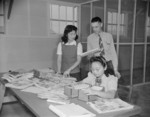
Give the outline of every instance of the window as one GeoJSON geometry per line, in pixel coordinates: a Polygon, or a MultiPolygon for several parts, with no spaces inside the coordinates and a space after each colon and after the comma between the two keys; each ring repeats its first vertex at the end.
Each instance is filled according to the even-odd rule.
{"type": "MultiPolygon", "coordinates": [[[[117,12],[108,12],[108,17],[106,18],[108,18],[107,22],[108,20],[107,31],[113,35],[117,35],[117,22],[118,24],[117,17],[118,16],[117,12]]],[[[126,14],[122,13],[120,15],[120,34],[121,36],[125,36],[126,35],[127,31],[125,23],[125,15],[126,14]]]]}
{"type": "Polygon", "coordinates": [[[150,32],[149,34],[150,30],[150,16],[148,16],[147,21],[148,22],[147,25],[148,25],[147,28],[147,36],[149,36],[150,38],[150,32]]]}
{"type": "Polygon", "coordinates": [[[2,35],[5,31],[5,19],[4,6],[4,0],[1,0],[0,3],[0,35],[2,32],[2,35]]]}
{"type": "Polygon", "coordinates": [[[73,25],[78,26],[78,12],[77,14],[78,7],[76,6],[69,6],[54,4],[50,4],[50,28],[54,33],[63,34],[64,28],[67,27],[65,26],[70,24],[73,25]]]}

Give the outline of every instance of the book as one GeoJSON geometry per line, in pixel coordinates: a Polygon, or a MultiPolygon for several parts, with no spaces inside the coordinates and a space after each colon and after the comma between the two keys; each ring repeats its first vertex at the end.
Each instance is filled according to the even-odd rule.
{"type": "Polygon", "coordinates": [[[9,82],[11,82],[21,79],[28,79],[33,77],[33,73],[26,73],[18,74],[14,75],[8,72],[8,73],[3,74],[2,79],[4,79],[9,82]]]}
{"type": "Polygon", "coordinates": [[[96,115],[86,109],[79,105],[72,103],[71,104],[59,105],[50,105],[49,108],[51,110],[55,113],[60,117],[95,117],[96,115]]]}
{"type": "Polygon", "coordinates": [[[88,103],[90,106],[92,108],[99,113],[106,113],[118,111],[132,109],[134,106],[126,102],[125,102],[122,100],[118,98],[114,99],[106,99],[100,98],[96,101],[92,102],[88,102],[88,103]]]}
{"type": "Polygon", "coordinates": [[[87,56],[91,54],[93,54],[97,52],[98,52],[102,51],[98,48],[95,49],[91,50],[90,50],[81,54],[81,57],[87,56]]]}

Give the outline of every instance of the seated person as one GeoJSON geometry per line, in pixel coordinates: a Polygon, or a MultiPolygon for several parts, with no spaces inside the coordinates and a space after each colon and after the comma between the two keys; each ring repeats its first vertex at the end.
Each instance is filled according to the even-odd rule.
{"type": "Polygon", "coordinates": [[[88,77],[84,79],[80,82],[85,83],[92,85],[93,86],[98,86],[103,87],[103,90],[102,91],[92,90],[91,89],[92,95],[96,95],[103,98],[114,98],[116,94],[118,83],[118,78],[114,76],[113,71],[112,73],[111,69],[107,69],[107,66],[105,58],[101,56],[96,56],[98,57],[92,57],[90,60],[91,70],[92,71],[88,73],[88,77]]]}

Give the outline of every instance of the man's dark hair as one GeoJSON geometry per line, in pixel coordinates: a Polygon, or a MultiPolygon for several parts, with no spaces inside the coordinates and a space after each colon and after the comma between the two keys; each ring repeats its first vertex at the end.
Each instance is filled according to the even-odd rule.
{"type": "Polygon", "coordinates": [[[100,17],[93,17],[91,21],[91,23],[97,22],[101,23],[102,21],[100,17]]]}

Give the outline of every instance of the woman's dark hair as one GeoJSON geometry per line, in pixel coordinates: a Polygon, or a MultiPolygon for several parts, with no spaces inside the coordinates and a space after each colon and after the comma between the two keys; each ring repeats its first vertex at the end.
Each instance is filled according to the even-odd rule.
{"type": "Polygon", "coordinates": [[[91,21],[91,23],[97,22],[101,23],[102,21],[100,17],[93,17],[91,21]]]}
{"type": "MultiPolygon", "coordinates": [[[[65,28],[63,36],[61,37],[62,41],[62,42],[67,43],[68,41],[68,33],[72,32],[73,31],[77,32],[77,27],[73,25],[67,25],[65,28]]],[[[76,35],[75,40],[75,42],[78,38],[78,35],[76,35]]]]}
{"type": "Polygon", "coordinates": [[[98,62],[105,68],[107,69],[104,71],[104,74],[108,77],[110,75],[114,75],[114,71],[111,69],[107,68],[107,64],[106,59],[102,56],[94,56],[90,58],[90,64],[92,64],[94,62],[98,62]]]}

